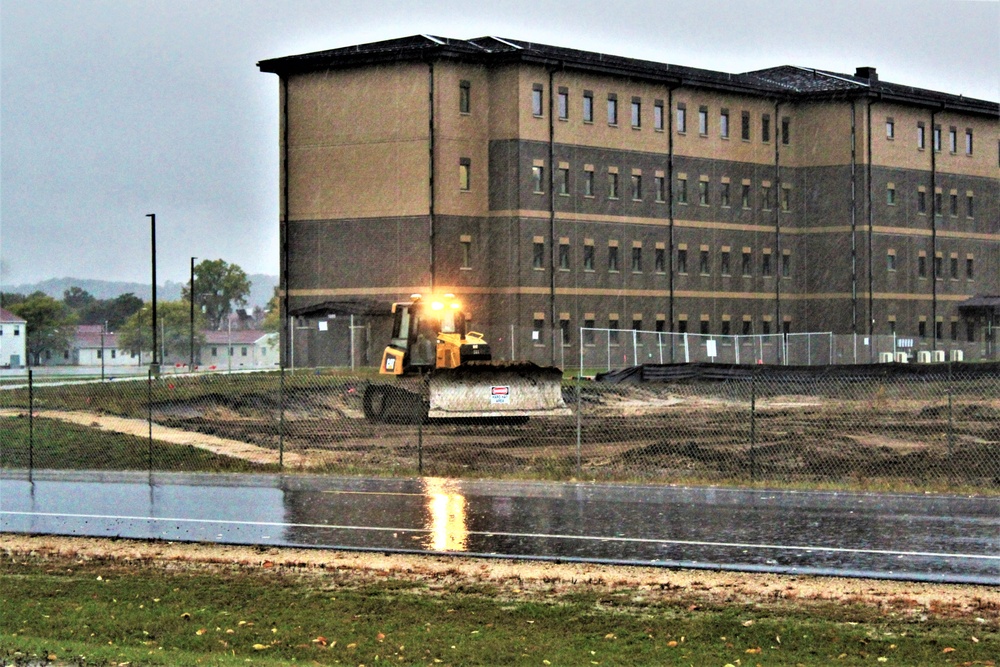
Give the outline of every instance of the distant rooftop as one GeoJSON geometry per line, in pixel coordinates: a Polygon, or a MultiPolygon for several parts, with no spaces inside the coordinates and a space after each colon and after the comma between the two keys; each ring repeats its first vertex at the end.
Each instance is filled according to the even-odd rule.
{"type": "Polygon", "coordinates": [[[312,71],[405,61],[448,59],[494,64],[520,62],[649,80],[672,86],[690,86],[793,99],[809,99],[871,97],[937,109],[946,109],[996,117],[1000,114],[999,103],[881,81],[874,67],[859,67],[853,75],[787,65],[739,74],[733,74],[490,36],[466,40],[427,35],[413,36],[259,61],[258,67],[264,72],[286,75],[312,71]]]}

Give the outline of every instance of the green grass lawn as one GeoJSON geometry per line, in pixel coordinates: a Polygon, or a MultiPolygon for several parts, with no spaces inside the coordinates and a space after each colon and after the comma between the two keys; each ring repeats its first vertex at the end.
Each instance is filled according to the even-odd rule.
{"type": "Polygon", "coordinates": [[[22,555],[0,555],[0,660],[9,665],[33,657],[74,665],[273,665],[298,663],[314,665],[719,665],[993,665],[1000,648],[996,620],[900,613],[870,605],[784,600],[771,603],[693,604],[689,596],[652,595],[636,590],[595,591],[581,588],[570,593],[534,597],[489,584],[440,584],[433,580],[396,579],[390,573],[360,578],[345,570],[312,572],[242,565],[128,562],[120,560],[22,555]]]}
{"type": "Polygon", "coordinates": [[[33,446],[29,452],[29,421],[27,417],[0,418],[0,468],[27,468],[31,461],[35,469],[140,470],[148,469],[151,461],[154,470],[165,471],[256,472],[277,471],[277,466],[259,465],[235,458],[218,455],[195,447],[165,443],[145,438],[105,431],[43,418],[35,418],[33,426],[33,446]]]}

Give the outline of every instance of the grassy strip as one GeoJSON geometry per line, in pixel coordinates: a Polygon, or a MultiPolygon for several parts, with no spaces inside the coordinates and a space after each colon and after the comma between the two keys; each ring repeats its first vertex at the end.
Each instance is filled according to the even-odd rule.
{"type": "Polygon", "coordinates": [[[278,470],[277,466],[261,465],[212,453],[192,446],[171,444],[153,440],[151,448],[149,439],[95,429],[44,418],[35,418],[33,428],[34,449],[29,454],[29,421],[26,417],[0,418],[0,468],[27,468],[31,459],[36,469],[139,470],[147,470],[151,460],[153,470],[187,472],[201,471],[220,472],[265,472],[278,470]]]}
{"type": "Polygon", "coordinates": [[[812,601],[724,604],[700,601],[688,594],[658,595],[636,590],[591,590],[582,585],[546,596],[494,584],[453,583],[449,589],[431,576],[416,580],[396,579],[389,574],[365,577],[343,570],[311,572],[262,562],[262,567],[149,562],[7,554],[0,557],[0,660],[24,660],[33,656],[66,664],[95,665],[253,664],[269,665],[305,662],[309,664],[590,665],[991,665],[1000,651],[1000,635],[994,623],[958,616],[917,615],[900,608],[812,601]]]}

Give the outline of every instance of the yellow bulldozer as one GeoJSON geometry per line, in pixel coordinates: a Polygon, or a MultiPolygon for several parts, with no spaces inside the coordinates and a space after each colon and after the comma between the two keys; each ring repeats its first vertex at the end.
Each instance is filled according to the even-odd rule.
{"type": "Polygon", "coordinates": [[[451,294],[425,300],[415,293],[410,301],[393,303],[393,335],[382,356],[379,374],[397,377],[391,383],[375,382],[366,387],[363,397],[364,414],[369,420],[407,423],[427,419],[474,418],[507,418],[524,419],[534,416],[564,416],[572,414],[561,396],[562,373],[558,368],[540,367],[532,363],[493,364],[490,346],[483,333],[467,330],[468,321],[460,303],[451,294]]]}

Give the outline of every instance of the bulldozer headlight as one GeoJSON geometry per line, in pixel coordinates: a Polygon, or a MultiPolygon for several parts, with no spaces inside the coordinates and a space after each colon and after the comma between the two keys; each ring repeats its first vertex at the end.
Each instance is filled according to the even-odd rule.
{"type": "Polygon", "coordinates": [[[441,302],[433,302],[432,305],[432,309],[435,310],[442,310],[444,306],[441,302]]]}

